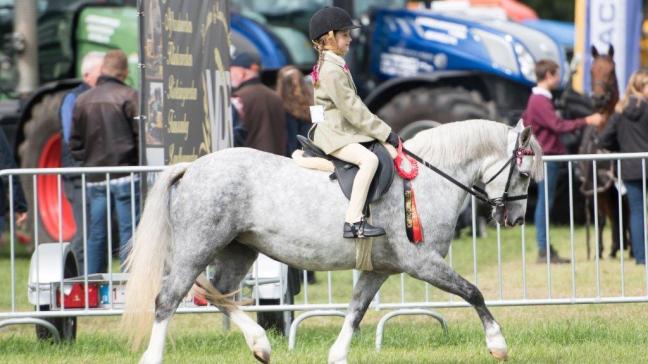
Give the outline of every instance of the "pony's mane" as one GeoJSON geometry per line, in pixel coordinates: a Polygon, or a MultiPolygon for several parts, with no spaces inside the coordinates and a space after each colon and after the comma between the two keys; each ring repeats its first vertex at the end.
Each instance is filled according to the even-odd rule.
{"type": "Polygon", "coordinates": [[[469,120],[445,124],[419,132],[413,139],[406,141],[406,147],[413,152],[428,160],[437,162],[441,165],[451,166],[486,155],[497,153],[504,155],[507,143],[507,132],[510,128],[502,123],[486,120],[469,120]]]}
{"type": "MultiPolygon", "coordinates": [[[[508,142],[508,131],[512,128],[503,123],[487,120],[476,119],[449,123],[419,132],[415,137],[405,142],[406,148],[437,166],[449,168],[488,155],[508,156],[510,151],[506,150],[508,142]]],[[[534,179],[542,179],[542,154],[541,147],[533,136],[528,144],[535,154],[534,167],[531,174],[534,179]]]]}

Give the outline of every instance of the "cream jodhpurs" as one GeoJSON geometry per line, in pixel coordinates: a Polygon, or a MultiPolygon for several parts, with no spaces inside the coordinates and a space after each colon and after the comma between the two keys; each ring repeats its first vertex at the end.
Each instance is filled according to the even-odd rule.
{"type": "MultiPolygon", "coordinates": [[[[331,155],[341,160],[357,165],[359,168],[354,180],[349,204],[345,218],[345,222],[352,223],[360,221],[363,215],[363,210],[366,200],[369,188],[378,166],[378,157],[372,152],[360,144],[356,143],[351,143],[331,153],[331,155]]],[[[393,158],[396,156],[396,150],[391,145],[383,143],[393,158]]]]}

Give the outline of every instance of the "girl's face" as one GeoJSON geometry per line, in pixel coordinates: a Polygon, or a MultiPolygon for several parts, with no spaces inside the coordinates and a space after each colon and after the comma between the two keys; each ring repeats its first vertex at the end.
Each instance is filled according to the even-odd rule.
{"type": "Polygon", "coordinates": [[[325,37],[325,48],[332,51],[341,56],[344,56],[349,50],[351,39],[350,31],[343,31],[329,32],[325,37]]]}
{"type": "Polygon", "coordinates": [[[339,31],[335,33],[335,42],[337,50],[337,51],[340,55],[344,55],[348,53],[351,42],[351,35],[349,30],[344,30],[346,31],[339,31]]]}

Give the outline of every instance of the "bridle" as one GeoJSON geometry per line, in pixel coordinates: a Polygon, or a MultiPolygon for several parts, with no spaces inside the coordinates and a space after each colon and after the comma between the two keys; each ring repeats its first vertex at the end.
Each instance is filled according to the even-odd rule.
{"type": "Polygon", "coordinates": [[[600,111],[606,111],[606,109],[610,104],[615,94],[619,95],[618,94],[617,81],[616,74],[614,66],[614,62],[612,60],[612,72],[606,80],[601,79],[597,80],[594,80],[594,76],[592,71],[592,93],[597,86],[601,87],[603,91],[603,95],[595,95],[599,98],[601,105],[598,105],[600,111]]]}
{"type": "Polygon", "coordinates": [[[603,89],[603,93],[604,94],[600,95],[601,107],[604,108],[609,104],[612,99],[613,95],[615,91],[614,86],[615,81],[614,77],[610,77],[610,79],[606,81],[602,80],[597,80],[593,81],[593,86],[599,86],[603,89]]]}
{"type": "Polygon", "coordinates": [[[509,190],[514,170],[514,166],[513,162],[516,161],[516,165],[520,165],[523,157],[534,155],[532,148],[519,147],[519,133],[518,133],[511,157],[505,163],[484,185],[485,186],[494,181],[509,166],[507,181],[503,192],[500,197],[490,198],[485,189],[475,185],[469,187],[416,155],[403,147],[403,151],[417,161],[454,184],[465,191],[474,196],[481,201],[486,203],[493,207],[503,207],[507,201],[527,200],[528,194],[509,196],[509,190]]]}

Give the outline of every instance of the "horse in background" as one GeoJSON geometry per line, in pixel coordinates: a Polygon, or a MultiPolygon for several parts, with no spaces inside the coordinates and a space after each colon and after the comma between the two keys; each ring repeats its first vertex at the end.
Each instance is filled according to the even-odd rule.
{"type": "MultiPolygon", "coordinates": [[[[597,162],[597,189],[594,189],[592,165],[591,161],[584,161],[577,164],[576,169],[578,178],[581,182],[580,192],[585,196],[587,254],[590,258],[590,240],[589,227],[591,223],[591,213],[594,194],[596,193],[598,206],[598,239],[599,243],[598,253],[602,258],[603,250],[603,233],[607,216],[612,228],[612,241],[610,256],[615,258],[620,246],[620,233],[619,229],[622,228],[624,239],[624,248],[630,246],[629,215],[627,201],[622,204],[623,224],[620,228],[618,199],[618,191],[615,185],[616,179],[616,161],[603,161],[597,162]]],[[[594,110],[602,114],[606,121],[598,126],[586,126],[583,131],[581,140],[578,150],[578,154],[594,154],[609,153],[596,145],[596,140],[599,134],[605,127],[607,121],[614,112],[614,108],[619,99],[619,91],[615,68],[614,55],[614,49],[611,45],[607,54],[600,54],[596,48],[592,45],[591,52],[593,59],[591,70],[591,97],[594,110]]]]}

